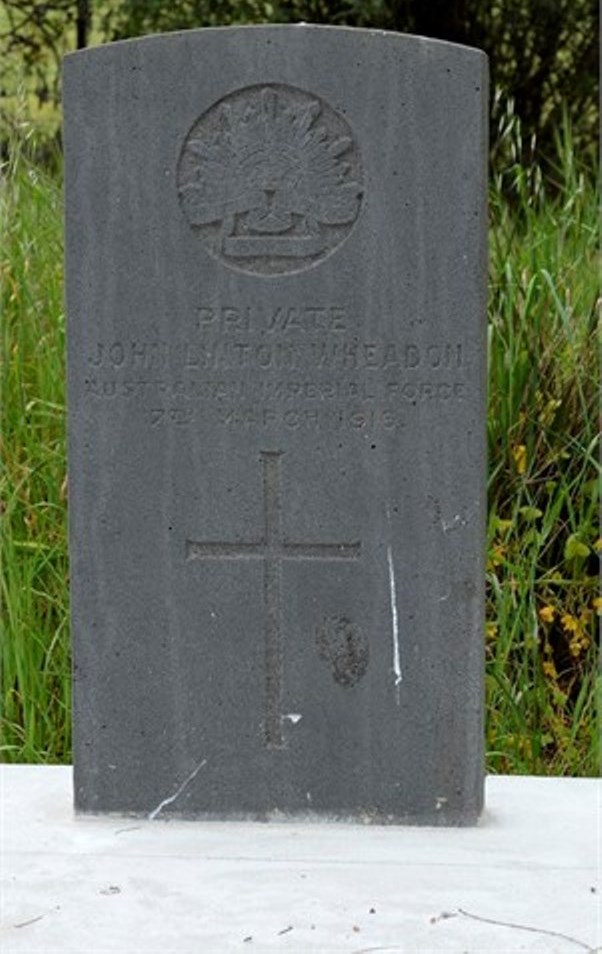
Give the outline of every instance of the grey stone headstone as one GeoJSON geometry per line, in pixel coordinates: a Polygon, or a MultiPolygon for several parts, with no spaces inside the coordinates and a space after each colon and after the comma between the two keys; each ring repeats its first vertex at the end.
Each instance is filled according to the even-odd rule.
{"type": "Polygon", "coordinates": [[[74,662],[75,801],[78,811],[212,818],[318,817],[436,824],[474,824],[483,805],[483,647],[485,468],[485,293],[486,57],[477,50],[393,33],[301,26],[201,30],[120,43],[72,55],[64,63],[65,113],[72,619],[74,662]]]}

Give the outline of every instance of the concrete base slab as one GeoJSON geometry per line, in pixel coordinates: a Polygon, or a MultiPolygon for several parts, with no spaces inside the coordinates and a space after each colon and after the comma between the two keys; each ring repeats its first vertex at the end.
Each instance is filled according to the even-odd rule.
{"type": "Polygon", "coordinates": [[[341,952],[357,954],[372,952],[455,952],[459,954],[598,951],[602,945],[600,863],[601,782],[597,780],[519,777],[489,777],[486,814],[475,829],[439,829],[320,824],[209,823],[73,816],[70,767],[0,766],[1,844],[1,915],[0,948],[4,954],[159,954],[224,954],[228,952],[341,952]]]}

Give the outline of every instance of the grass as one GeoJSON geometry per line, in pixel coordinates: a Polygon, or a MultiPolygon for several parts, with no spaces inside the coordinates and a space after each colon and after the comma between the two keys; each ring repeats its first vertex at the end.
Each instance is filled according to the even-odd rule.
{"type": "Polygon", "coordinates": [[[597,301],[599,292],[597,195],[594,157],[579,162],[572,145],[569,121],[565,120],[546,178],[516,154],[516,120],[511,116],[502,123],[496,172],[491,187],[488,438],[490,459],[487,596],[487,741],[489,770],[515,773],[596,775],[600,765],[600,736],[596,700],[600,692],[596,639],[596,618],[600,610],[598,568],[600,547],[598,509],[599,494],[597,301]]]}
{"type": "Polygon", "coordinates": [[[68,567],[66,542],[65,455],[64,317],[62,299],[62,204],[60,183],[27,161],[25,142],[13,150],[0,187],[0,257],[2,357],[0,387],[2,413],[0,495],[2,510],[1,564],[2,572],[2,623],[0,650],[0,754],[5,761],[62,762],[70,759],[70,671],[68,617],[68,567]]]}
{"type": "MultiPolygon", "coordinates": [[[[545,176],[517,155],[517,120],[506,114],[501,123],[490,196],[489,409],[488,433],[490,458],[487,591],[487,759],[490,772],[597,775],[600,761],[596,698],[600,695],[595,622],[601,606],[596,573],[601,542],[598,536],[597,366],[596,323],[598,228],[595,159],[575,156],[568,121],[559,133],[557,152],[545,176]]],[[[0,190],[2,469],[0,480],[2,508],[2,629],[0,647],[0,760],[54,763],[70,760],[70,676],[66,523],[65,409],[63,347],[61,183],[29,161],[26,134],[13,145],[0,190]]]]}

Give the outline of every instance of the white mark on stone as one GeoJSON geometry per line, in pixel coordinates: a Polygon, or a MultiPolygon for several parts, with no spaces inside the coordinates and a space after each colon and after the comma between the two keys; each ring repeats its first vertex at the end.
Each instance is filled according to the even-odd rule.
{"type": "Polygon", "coordinates": [[[393,645],[393,668],[395,679],[396,699],[398,707],[400,704],[400,685],[402,681],[402,672],[401,668],[398,623],[398,618],[394,564],[391,543],[387,548],[387,555],[389,575],[390,600],[392,623],[393,645]]]}
{"type": "MultiPolygon", "coordinates": [[[[395,573],[392,546],[389,542],[387,549],[387,554],[390,600],[392,624],[393,646],[393,666],[396,701],[397,705],[400,706],[400,688],[402,680],[402,673],[400,657],[398,618],[395,573]]],[[[386,516],[390,540],[392,536],[391,525],[391,515],[389,502],[387,500],[386,505],[386,516]]]]}
{"type": "Polygon", "coordinates": [[[463,523],[461,516],[458,514],[456,514],[451,521],[447,522],[444,520],[441,521],[442,528],[445,533],[450,532],[464,525],[465,521],[463,523]]]}
{"type": "Polygon", "coordinates": [[[447,797],[440,796],[436,798],[436,803],[435,807],[437,811],[440,811],[442,808],[448,801],[447,797]]]}
{"type": "Polygon", "coordinates": [[[470,508],[463,513],[459,513],[454,516],[451,521],[441,520],[441,526],[444,533],[448,533],[458,529],[460,529],[468,525],[470,514],[470,508]]]}
{"type": "Polygon", "coordinates": [[[306,792],[306,798],[307,802],[311,804],[312,800],[312,797],[310,791],[306,792]]]}
{"type": "Polygon", "coordinates": [[[202,767],[206,764],[207,760],[203,759],[180,785],[174,794],[161,801],[155,809],[149,813],[148,820],[154,820],[165,807],[175,801],[189,784],[192,782],[202,767]]]}
{"type": "Polygon", "coordinates": [[[288,713],[281,716],[283,721],[289,720],[295,726],[302,718],[302,714],[296,713],[288,713]]]}
{"type": "Polygon", "coordinates": [[[444,595],[438,598],[438,602],[444,602],[446,601],[450,598],[451,594],[451,590],[448,590],[444,595]]]}

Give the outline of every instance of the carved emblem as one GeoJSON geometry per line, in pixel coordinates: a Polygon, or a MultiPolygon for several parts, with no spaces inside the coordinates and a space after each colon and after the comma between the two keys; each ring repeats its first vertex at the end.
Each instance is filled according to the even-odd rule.
{"type": "Polygon", "coordinates": [[[362,199],[362,172],[358,150],[347,122],[325,102],[295,87],[271,84],[244,88],[233,92],[210,107],[193,125],[183,145],[177,172],[178,195],[186,219],[211,254],[233,267],[250,273],[277,274],[302,270],[327,256],[347,237],[359,213],[362,199]]]}

